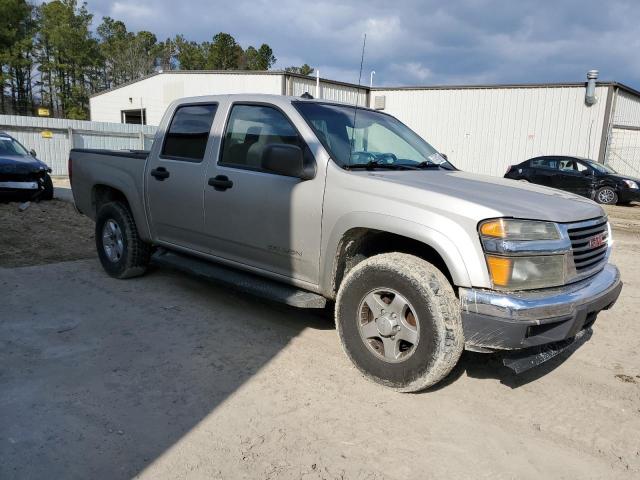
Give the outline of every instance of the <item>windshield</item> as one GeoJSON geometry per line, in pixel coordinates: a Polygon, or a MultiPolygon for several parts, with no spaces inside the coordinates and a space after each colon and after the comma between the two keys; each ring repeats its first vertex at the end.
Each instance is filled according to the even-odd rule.
{"type": "Polygon", "coordinates": [[[23,146],[11,137],[0,136],[0,155],[10,155],[29,156],[29,154],[23,146]]]}
{"type": "Polygon", "coordinates": [[[312,102],[294,102],[295,106],[312,128],[335,162],[345,168],[363,165],[381,167],[405,166],[409,167],[440,166],[449,169],[454,169],[435,149],[414,132],[392,116],[365,109],[358,109],[354,107],[312,102]]]}
{"type": "Polygon", "coordinates": [[[583,161],[586,163],[591,167],[601,173],[617,174],[617,172],[612,168],[606,165],[591,161],[583,161]]]}

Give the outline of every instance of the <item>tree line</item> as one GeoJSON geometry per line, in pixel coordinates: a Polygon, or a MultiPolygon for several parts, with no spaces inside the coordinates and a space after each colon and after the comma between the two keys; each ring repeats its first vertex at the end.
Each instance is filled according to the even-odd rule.
{"type": "MultiPolygon", "coordinates": [[[[195,42],[180,35],[161,41],[150,31],[129,32],[124,22],[106,16],[92,32],[93,18],[86,5],[75,0],[55,0],[36,5],[24,0],[0,0],[0,112],[32,116],[38,107],[47,107],[53,116],[75,119],[87,119],[91,94],[135,80],[159,70],[268,70],[275,64],[276,58],[270,46],[264,43],[257,48],[250,45],[244,50],[231,34],[222,32],[215,34],[210,41],[195,42]]],[[[300,67],[287,67],[287,71],[310,76],[314,69],[305,63],[300,67]]]]}

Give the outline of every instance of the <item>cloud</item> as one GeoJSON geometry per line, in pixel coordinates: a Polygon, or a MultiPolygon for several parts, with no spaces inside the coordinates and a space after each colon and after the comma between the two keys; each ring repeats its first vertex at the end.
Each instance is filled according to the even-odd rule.
{"type": "Polygon", "coordinates": [[[320,69],[323,76],[357,83],[363,34],[367,32],[367,46],[362,83],[367,82],[371,69],[376,71],[375,83],[381,85],[447,84],[577,81],[584,81],[587,69],[598,68],[602,78],[620,81],[640,88],[640,36],[638,30],[640,11],[636,0],[557,0],[553,2],[534,0],[451,0],[444,2],[437,0],[410,1],[354,0],[348,2],[333,0],[300,3],[292,0],[270,0],[225,2],[204,0],[177,2],[173,0],[89,0],[89,9],[123,20],[133,30],[149,30],[164,38],[180,34],[197,41],[209,40],[218,31],[230,32],[244,47],[268,42],[279,59],[276,67],[307,63],[320,69]]]}
{"type": "Polygon", "coordinates": [[[119,1],[113,3],[110,11],[112,16],[117,18],[136,19],[147,20],[153,17],[153,10],[148,6],[134,2],[123,2],[119,1]]]}

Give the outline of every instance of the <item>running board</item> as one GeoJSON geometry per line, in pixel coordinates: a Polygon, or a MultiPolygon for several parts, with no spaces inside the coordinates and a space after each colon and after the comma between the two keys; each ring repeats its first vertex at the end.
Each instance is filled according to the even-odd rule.
{"type": "Polygon", "coordinates": [[[158,250],[151,258],[153,264],[185,272],[206,279],[223,286],[227,286],[239,292],[251,294],[258,297],[300,308],[324,308],[326,304],[326,299],[320,295],[291,286],[250,273],[234,269],[194,257],[162,249],[158,250]]]}

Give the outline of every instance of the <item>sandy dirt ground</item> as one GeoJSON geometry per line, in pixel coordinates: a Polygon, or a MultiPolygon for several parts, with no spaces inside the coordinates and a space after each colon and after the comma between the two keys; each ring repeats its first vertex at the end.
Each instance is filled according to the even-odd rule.
{"type": "Polygon", "coordinates": [[[86,217],[77,214],[70,203],[55,199],[31,204],[26,210],[20,211],[16,202],[0,203],[0,267],[35,265],[95,257],[95,248],[93,228],[93,222],[86,217]]]}
{"type": "MultiPolygon", "coordinates": [[[[640,235],[640,206],[610,208],[616,244],[612,260],[620,266],[625,286],[617,306],[599,316],[592,339],[567,358],[557,358],[519,377],[508,372],[496,357],[467,353],[443,385],[421,394],[397,394],[364,380],[342,354],[330,314],[292,309],[231,292],[185,275],[158,269],[141,278],[121,282],[106,276],[95,259],[49,264],[0,269],[0,478],[205,478],[246,479],[568,478],[640,478],[640,235]]],[[[79,245],[91,236],[91,224],[67,236],[70,245],[79,245]]],[[[42,222],[45,236],[67,222],[42,222]]],[[[9,244],[7,236],[0,238],[3,253],[9,244]]]]}

